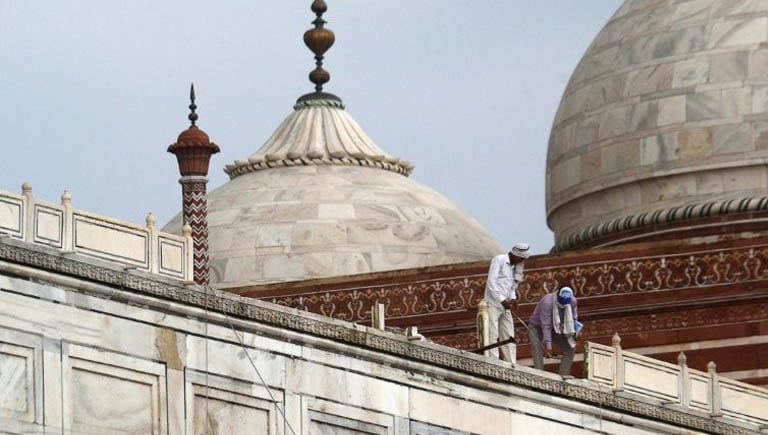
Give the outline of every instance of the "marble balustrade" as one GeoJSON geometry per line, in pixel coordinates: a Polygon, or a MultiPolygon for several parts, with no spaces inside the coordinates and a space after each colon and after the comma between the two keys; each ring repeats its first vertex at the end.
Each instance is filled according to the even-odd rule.
{"type": "Polygon", "coordinates": [[[0,237],[5,236],[31,243],[52,247],[67,252],[75,252],[98,258],[123,264],[127,267],[188,281],[192,279],[192,241],[190,235],[180,236],[158,231],[155,227],[154,216],[150,213],[147,218],[146,227],[75,209],[71,206],[71,195],[65,191],[59,205],[33,197],[31,186],[25,182],[20,195],[0,190],[0,237]]]}
{"type": "Polygon", "coordinates": [[[633,393],[655,398],[684,408],[705,412],[714,417],[726,416],[748,422],[752,422],[763,425],[768,425],[768,416],[765,412],[768,407],[768,390],[717,375],[715,363],[709,362],[707,373],[687,367],[687,360],[683,352],[679,356],[677,365],[629,352],[621,348],[619,335],[615,335],[611,346],[588,342],[585,347],[586,376],[589,380],[609,386],[617,393],[624,392],[633,393]]]}

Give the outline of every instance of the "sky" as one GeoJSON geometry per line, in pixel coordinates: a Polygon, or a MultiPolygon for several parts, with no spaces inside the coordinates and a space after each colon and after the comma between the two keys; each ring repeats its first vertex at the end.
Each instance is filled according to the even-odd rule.
{"type": "MultiPolygon", "coordinates": [[[[311,0],[228,0],[222,3],[200,0],[86,0],[44,1],[0,0],[0,128],[3,152],[0,161],[0,190],[20,193],[22,183],[31,182],[35,197],[58,203],[63,190],[70,191],[75,208],[141,224],[150,210],[161,226],[182,208],[177,161],[165,150],[187,126],[189,82],[195,82],[200,125],[222,149],[211,161],[209,191],[228,181],[223,165],[255,153],[288,114],[297,98],[313,89],[306,76],[314,66],[311,52],[303,45],[302,34],[312,26],[311,0]]],[[[546,224],[545,195],[546,152],[551,124],[570,75],[593,38],[619,6],[620,0],[388,0],[326,0],[329,8],[324,17],[336,36],[336,44],[327,52],[324,66],[332,75],[324,90],[342,97],[348,111],[381,149],[415,164],[414,179],[445,195],[479,221],[504,248],[526,240],[537,254],[549,251],[554,239],[546,224]]]]}

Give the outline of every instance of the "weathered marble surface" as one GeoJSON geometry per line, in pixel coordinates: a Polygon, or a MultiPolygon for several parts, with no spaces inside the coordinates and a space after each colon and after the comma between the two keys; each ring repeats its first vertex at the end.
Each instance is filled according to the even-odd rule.
{"type": "Polygon", "coordinates": [[[511,433],[518,429],[563,433],[575,430],[606,433],[677,433],[679,424],[725,433],[743,433],[742,426],[662,407],[661,403],[641,401],[613,395],[582,382],[564,382],[554,375],[522,367],[513,369],[497,361],[424,342],[409,342],[405,337],[225,294],[203,297],[193,288],[183,288],[174,283],[116,270],[71,256],[58,259],[37,249],[34,255],[19,248],[8,250],[19,243],[0,242],[0,258],[14,257],[18,263],[33,266],[39,257],[48,269],[25,268],[0,260],[0,270],[15,270],[14,274],[0,273],[0,343],[4,344],[2,363],[9,366],[14,379],[33,377],[34,389],[17,380],[3,383],[0,396],[17,398],[0,417],[0,427],[11,433],[239,433],[238,422],[255,426],[256,433],[286,434],[285,422],[301,434],[336,426],[349,431],[369,429],[396,435],[409,433],[410,428],[452,428],[456,433],[467,432],[487,434],[511,433]],[[231,319],[247,349],[242,348],[222,312],[241,312],[231,319]],[[250,362],[255,364],[267,385],[262,385],[250,362]],[[69,276],[56,275],[58,267],[70,270],[69,276]],[[12,355],[24,355],[25,363],[17,362],[12,355]],[[115,278],[122,284],[103,286],[115,278]],[[87,282],[71,276],[92,276],[87,282]],[[40,282],[19,278],[26,274],[40,282]]]}
{"type": "MultiPolygon", "coordinates": [[[[271,168],[242,174],[209,194],[209,251],[212,269],[211,282],[221,288],[259,283],[307,279],[455,263],[487,259],[503,251],[482,226],[465,212],[438,193],[398,173],[369,167],[320,165],[271,168]]],[[[182,217],[176,216],[164,229],[179,232],[182,217]]]]}
{"type": "Polygon", "coordinates": [[[599,226],[643,213],[664,212],[675,207],[733,199],[760,198],[768,195],[767,172],[764,164],[768,159],[763,125],[768,115],[766,84],[768,77],[768,2],[753,0],[627,0],[599,33],[573,73],[554,121],[549,144],[547,171],[547,203],[548,223],[555,233],[556,243],[560,248],[578,247],[584,241],[616,231],[613,225],[599,226]],[[671,192],[668,186],[682,186],[671,192]]]}

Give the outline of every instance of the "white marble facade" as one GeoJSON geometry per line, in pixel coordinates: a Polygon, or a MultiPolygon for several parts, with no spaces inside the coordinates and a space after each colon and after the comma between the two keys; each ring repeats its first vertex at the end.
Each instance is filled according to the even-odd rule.
{"type": "Polygon", "coordinates": [[[20,242],[0,241],[0,433],[119,434],[438,434],[442,435],[536,433],[600,433],[627,434],[719,432],[744,434],[750,427],[666,407],[660,400],[626,398],[579,379],[566,381],[553,374],[522,367],[513,368],[503,362],[382,331],[227,294],[204,294],[201,289],[137,271],[127,271],[76,255],[62,256],[45,247],[31,249],[20,242]]]}
{"type": "Polygon", "coordinates": [[[749,0],[626,0],[596,37],[573,73],[558,110],[550,136],[547,170],[547,211],[549,224],[561,249],[577,245],[579,239],[608,234],[621,226],[598,227],[602,223],[638,225],[622,219],[688,205],[715,203],[715,212],[733,212],[723,202],[768,196],[768,171],[764,164],[768,156],[768,2],[749,0]]]}

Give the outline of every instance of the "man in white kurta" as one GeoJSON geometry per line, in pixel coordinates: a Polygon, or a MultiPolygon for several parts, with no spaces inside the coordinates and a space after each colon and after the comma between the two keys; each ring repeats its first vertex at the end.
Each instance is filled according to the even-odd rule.
{"type": "MultiPolygon", "coordinates": [[[[511,310],[517,310],[517,285],[523,278],[523,262],[530,254],[530,246],[526,243],[518,243],[506,254],[499,254],[492,259],[487,278],[484,300],[488,304],[489,324],[489,336],[491,344],[496,343],[499,337],[502,341],[514,337],[514,324],[511,310]]],[[[516,343],[510,343],[500,346],[504,359],[512,364],[516,364],[516,343]]],[[[499,354],[498,347],[490,351],[491,355],[498,358],[499,354]]]]}

